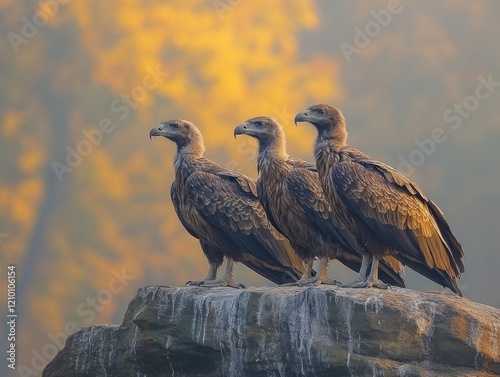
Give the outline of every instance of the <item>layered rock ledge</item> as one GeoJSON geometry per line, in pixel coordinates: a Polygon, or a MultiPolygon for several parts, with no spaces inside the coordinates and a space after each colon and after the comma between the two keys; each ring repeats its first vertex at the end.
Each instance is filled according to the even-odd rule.
{"type": "Polygon", "coordinates": [[[94,326],[82,329],[69,337],[65,346],[43,372],[43,377],[109,377],[218,376],[286,377],[293,376],[483,376],[500,375],[500,310],[446,293],[424,293],[395,288],[387,290],[326,287],[303,288],[289,287],[235,289],[229,288],[175,287],[150,286],[140,289],[129,305],[122,324],[114,326],[94,326]]]}

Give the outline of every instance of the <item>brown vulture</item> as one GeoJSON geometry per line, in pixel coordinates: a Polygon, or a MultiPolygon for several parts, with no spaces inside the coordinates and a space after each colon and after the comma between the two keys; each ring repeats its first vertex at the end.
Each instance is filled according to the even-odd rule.
{"type": "Polygon", "coordinates": [[[234,171],[230,171],[203,157],[204,145],[201,133],[192,123],[184,120],[170,120],[151,128],[150,137],[162,136],[177,143],[177,151],[174,162],[175,178],[171,188],[171,197],[176,212],[182,224],[191,235],[199,240],[203,251],[209,262],[209,271],[207,277],[202,281],[187,282],[191,285],[218,286],[235,286],[233,275],[233,262],[241,262],[261,275],[277,284],[290,283],[298,280],[305,269],[305,264],[295,254],[287,239],[273,228],[267,218],[265,212],[258,200],[255,183],[251,178],[234,171]],[[222,263],[225,256],[228,261],[223,279],[216,280],[217,269],[222,263]]]}
{"type": "MultiPolygon", "coordinates": [[[[361,269],[362,255],[358,250],[355,237],[337,217],[335,212],[326,200],[314,164],[289,157],[286,151],[285,135],[280,124],[272,118],[262,116],[250,119],[235,128],[234,135],[245,134],[257,139],[259,143],[259,150],[257,161],[259,176],[257,183],[257,190],[260,201],[267,213],[269,219],[274,226],[289,239],[292,246],[299,256],[307,262],[307,269],[297,285],[322,284],[338,284],[327,277],[327,266],[329,259],[337,259],[342,263],[357,272],[361,269]],[[320,258],[320,272],[312,279],[310,273],[315,256],[320,258]]],[[[381,261],[380,268],[381,279],[390,284],[404,287],[404,281],[398,273],[404,267],[392,257],[388,257],[397,270],[384,260],[381,261]]]]}
{"type": "Polygon", "coordinates": [[[358,287],[381,286],[377,276],[377,261],[383,256],[392,254],[401,262],[424,276],[462,296],[455,279],[465,270],[461,259],[464,255],[461,245],[454,236],[441,211],[434,202],[429,199],[418,186],[398,171],[347,145],[347,135],[345,119],[341,111],[332,106],[321,104],[310,107],[296,115],[295,122],[308,122],[315,126],[318,132],[314,150],[314,156],[321,184],[331,205],[338,209],[343,217],[344,224],[355,231],[365,259],[373,257],[372,268],[367,280],[359,276],[352,286],[358,287]]]}

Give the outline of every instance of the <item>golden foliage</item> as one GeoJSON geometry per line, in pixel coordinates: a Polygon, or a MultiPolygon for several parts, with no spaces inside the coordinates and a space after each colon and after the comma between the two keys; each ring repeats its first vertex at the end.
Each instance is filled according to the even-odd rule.
{"type": "Polygon", "coordinates": [[[11,110],[5,113],[2,120],[2,135],[7,137],[13,135],[17,130],[21,123],[21,114],[18,112],[11,110]]]}
{"type": "MultiPolygon", "coordinates": [[[[76,151],[80,142],[88,140],[81,130],[97,129],[102,118],[110,118],[116,128],[108,135],[63,176],[65,191],[61,191],[49,218],[43,220],[51,223],[38,278],[44,282],[31,293],[30,309],[41,307],[32,323],[42,331],[57,331],[64,321],[75,320],[85,326],[74,310],[91,293],[97,292],[108,285],[114,269],[124,268],[139,281],[150,279],[151,283],[180,283],[205,275],[206,265],[197,241],[189,237],[180,224],[170,203],[169,188],[172,179],[171,146],[164,143],[146,144],[148,127],[169,117],[187,118],[197,123],[204,132],[208,152],[239,162],[245,157],[231,138],[233,126],[245,119],[256,114],[269,114],[290,125],[293,111],[313,100],[333,99],[339,96],[336,61],[325,56],[298,57],[298,32],[319,27],[319,19],[313,1],[243,1],[238,7],[226,2],[186,1],[151,1],[127,0],[119,4],[104,2],[69,2],[46,25],[71,42],[65,60],[55,61],[49,53],[51,40],[42,32],[19,53],[24,55],[19,68],[26,77],[21,86],[12,84],[9,94],[19,105],[4,113],[0,130],[2,135],[19,143],[19,152],[15,154],[15,166],[19,176],[16,184],[1,187],[0,208],[9,215],[10,226],[17,224],[20,236],[9,244],[20,252],[26,247],[31,229],[37,224],[37,212],[44,202],[45,184],[41,174],[53,157],[65,165],[64,155],[51,154],[51,146],[69,142],[69,148],[76,151]],[[67,99],[67,119],[61,119],[60,109],[52,113],[46,102],[50,97],[67,99]],[[129,99],[127,114],[122,117],[112,109],[113,100],[125,106],[124,97],[129,99]],[[110,89],[107,95],[102,94],[103,88],[110,89]],[[76,28],[76,33],[63,35],[76,28]]],[[[120,299],[115,299],[96,314],[95,321],[106,321],[113,315],[120,299]]],[[[18,16],[43,11],[42,5],[31,8],[18,5],[15,11],[18,16]]],[[[300,140],[303,130],[293,129],[290,133],[291,141],[301,148],[300,140]]]]}
{"type": "MultiPolygon", "coordinates": [[[[154,2],[128,1],[126,6],[119,7],[116,11],[116,23],[110,24],[107,12],[92,15],[93,24],[101,25],[110,34],[116,37],[111,44],[108,38],[97,38],[95,28],[83,27],[88,24],[91,7],[87,3],[75,5],[75,17],[82,26],[82,38],[97,63],[92,74],[96,81],[107,84],[117,93],[128,93],[134,87],[141,84],[149,68],[158,66],[168,73],[168,77],[153,90],[155,95],[166,98],[182,117],[191,119],[201,126],[231,126],[249,116],[257,114],[269,114],[277,116],[283,108],[294,109],[302,105],[305,92],[313,98],[335,98],[339,93],[335,84],[337,72],[335,62],[328,57],[317,57],[303,63],[297,54],[297,31],[318,27],[318,17],[311,1],[275,1],[271,7],[267,1],[245,1],[233,7],[223,2],[226,6],[218,10],[215,2],[197,1],[174,1],[167,3],[154,2]]],[[[207,145],[213,147],[228,142],[217,132],[205,133],[207,145]]],[[[140,108],[151,104],[149,95],[140,108]]]]}
{"type": "MultiPolygon", "coordinates": [[[[169,187],[173,178],[172,157],[176,147],[164,140],[149,141],[146,137],[151,126],[170,118],[186,118],[197,124],[204,133],[208,156],[225,165],[247,170],[255,166],[255,143],[231,140],[233,127],[251,116],[266,115],[275,117],[285,126],[291,154],[310,156],[312,135],[307,127],[291,127],[295,112],[315,102],[335,103],[343,94],[339,86],[339,63],[332,52],[300,54],[300,36],[331,21],[322,20],[313,0],[244,0],[234,7],[230,1],[180,0],[124,0],[118,2],[72,1],[60,6],[60,12],[15,55],[4,37],[0,44],[2,67],[8,73],[2,76],[2,90],[10,104],[2,110],[0,129],[2,151],[7,156],[0,187],[1,233],[10,233],[9,239],[0,245],[2,263],[22,262],[34,227],[41,223],[50,222],[45,244],[37,251],[41,266],[33,274],[30,296],[32,313],[23,343],[44,346],[47,331],[59,331],[67,321],[76,321],[80,327],[89,324],[74,311],[89,296],[108,286],[114,270],[126,269],[134,278],[129,287],[133,290],[144,284],[181,284],[190,279],[201,278],[206,272],[205,261],[198,244],[181,226],[170,202],[169,187]],[[58,182],[55,175],[43,176],[55,160],[65,164],[65,147],[76,149],[79,142],[87,140],[81,130],[97,129],[103,118],[110,118],[115,128],[111,133],[105,133],[87,156],[58,182]],[[45,218],[40,218],[39,210],[52,189],[58,191],[45,218]],[[113,106],[115,100],[128,111],[118,114],[113,106]],[[169,74],[153,76],[151,72],[156,70],[169,74]],[[52,153],[59,148],[64,154],[52,153]]],[[[422,14],[414,20],[414,38],[408,43],[404,36],[388,31],[363,52],[363,59],[371,60],[381,55],[394,59],[413,58],[415,45],[427,47],[418,52],[425,62],[417,70],[435,70],[443,59],[451,59],[458,51],[444,28],[430,14],[422,14]]],[[[42,6],[20,1],[2,0],[2,31],[20,31],[20,17],[30,17],[42,6]]],[[[389,60],[368,84],[356,82],[356,74],[348,84],[360,87],[372,86],[377,93],[394,79],[393,61],[389,60]]],[[[372,122],[383,133],[388,130],[397,107],[388,104],[373,115],[372,122]]],[[[109,322],[129,296],[116,295],[92,321],[109,322]]],[[[360,90],[355,102],[359,113],[372,108],[378,95],[360,90]]],[[[461,10],[478,22],[484,15],[484,7],[461,4],[461,10]]],[[[361,26],[373,5],[359,2],[351,6],[361,16],[355,21],[361,26]]],[[[443,75],[450,93],[458,92],[456,76],[443,75]]],[[[428,104],[429,98],[415,99],[415,114],[428,104]]]]}

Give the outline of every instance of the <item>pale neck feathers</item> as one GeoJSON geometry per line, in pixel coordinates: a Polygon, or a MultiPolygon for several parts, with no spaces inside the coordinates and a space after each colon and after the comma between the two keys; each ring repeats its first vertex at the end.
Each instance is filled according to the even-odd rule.
{"type": "Polygon", "coordinates": [[[315,150],[324,148],[328,147],[334,151],[339,151],[343,148],[347,146],[348,133],[346,129],[345,121],[341,120],[334,126],[333,130],[328,130],[320,131],[316,140],[315,145],[315,150]]]}
{"type": "Polygon", "coordinates": [[[189,135],[189,139],[185,144],[177,143],[177,153],[174,162],[175,169],[179,169],[182,163],[189,165],[193,164],[199,159],[203,157],[205,150],[204,142],[202,136],[198,132],[194,132],[189,135]]]}
{"type": "Polygon", "coordinates": [[[280,164],[284,163],[288,160],[289,156],[286,151],[286,143],[283,131],[281,130],[277,130],[276,134],[266,142],[259,142],[258,166],[258,171],[260,172],[264,170],[271,165],[280,164]]]}

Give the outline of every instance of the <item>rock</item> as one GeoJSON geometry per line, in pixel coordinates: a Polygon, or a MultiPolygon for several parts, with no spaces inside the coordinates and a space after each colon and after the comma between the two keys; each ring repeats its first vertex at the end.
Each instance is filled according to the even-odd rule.
{"type": "Polygon", "coordinates": [[[291,287],[236,289],[231,288],[171,287],[154,287],[141,288],[130,303],[121,326],[94,326],[82,329],[68,338],[65,346],[43,372],[43,377],[116,377],[141,376],[145,377],[250,376],[254,377],[289,376],[488,376],[500,374],[500,310],[445,293],[424,293],[395,288],[387,290],[326,287],[303,288],[291,287]]]}

